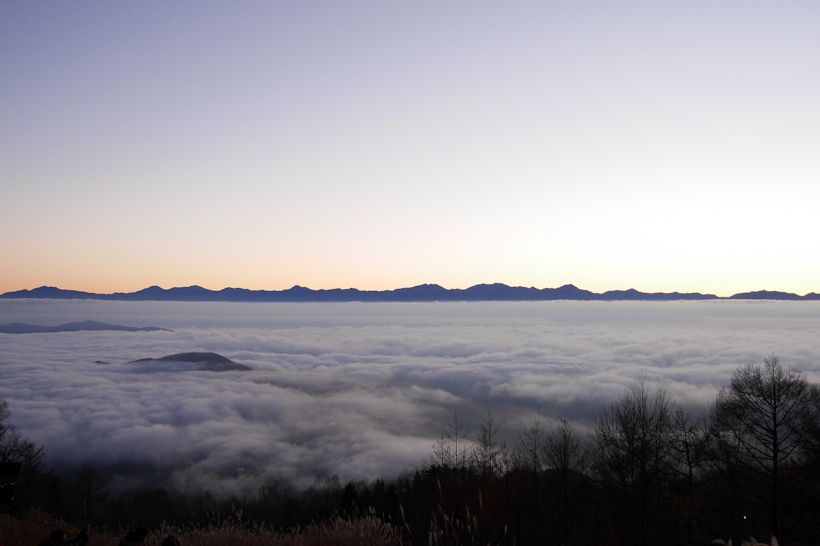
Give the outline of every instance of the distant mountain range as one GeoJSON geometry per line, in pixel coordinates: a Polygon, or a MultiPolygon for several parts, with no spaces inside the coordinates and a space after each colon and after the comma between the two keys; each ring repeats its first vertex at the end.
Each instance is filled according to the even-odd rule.
{"type": "Polygon", "coordinates": [[[735,299],[806,300],[820,300],[820,294],[814,292],[804,295],[774,291],[760,291],[740,293],[724,298],[711,294],[670,292],[664,293],[653,293],[641,292],[634,289],[609,291],[597,293],[581,289],[571,284],[555,288],[523,287],[497,283],[493,284],[480,284],[464,289],[448,289],[436,284],[427,284],[390,290],[328,289],[315,290],[297,285],[285,290],[252,290],[241,288],[226,288],[219,290],[210,290],[200,286],[176,287],[168,289],[152,286],[135,292],[103,294],[63,289],[45,286],[37,288],[3,293],[0,298],[87,299],[125,301],[218,301],[241,302],[419,302],[442,301],[547,301],[551,300],[652,301],[735,299]]]}
{"type": "Polygon", "coordinates": [[[134,327],[110,324],[95,321],[85,320],[87,321],[65,323],[55,326],[45,326],[22,323],[16,323],[0,324],[0,333],[18,334],[39,333],[73,332],[84,331],[125,331],[129,332],[148,331],[170,331],[165,329],[151,326],[145,327],[134,327]]]}

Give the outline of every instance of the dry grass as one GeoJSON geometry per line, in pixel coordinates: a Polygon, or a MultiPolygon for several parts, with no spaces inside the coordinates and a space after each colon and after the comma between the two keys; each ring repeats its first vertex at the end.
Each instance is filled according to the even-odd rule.
{"type": "MultiPolygon", "coordinates": [[[[750,537],[742,541],[741,546],[780,546],[775,536],[770,537],[770,542],[758,542],[754,537],[750,537]]],[[[732,546],[732,541],[730,538],[728,542],[718,538],[717,538],[712,541],[712,545],[732,546]]]]}
{"type": "MultiPolygon", "coordinates": [[[[395,527],[372,516],[365,516],[350,520],[338,518],[325,522],[311,525],[291,533],[281,533],[264,526],[249,526],[238,523],[222,523],[218,525],[200,528],[183,529],[166,526],[153,531],[146,540],[146,545],[159,545],[166,535],[173,534],[184,545],[218,546],[225,545],[250,546],[325,546],[329,545],[348,546],[392,546],[401,544],[400,534],[395,527]]],[[[0,546],[32,546],[47,538],[53,529],[63,528],[70,536],[79,532],[79,528],[36,511],[23,520],[0,515],[0,546]]],[[[89,546],[118,546],[120,536],[101,530],[90,529],[89,546]]]]}
{"type": "MultiPolygon", "coordinates": [[[[54,529],[63,529],[69,536],[73,536],[80,532],[80,528],[69,524],[61,519],[52,517],[42,512],[36,511],[31,513],[24,519],[13,518],[7,515],[0,515],[0,546],[35,546],[48,537],[54,529]]],[[[93,532],[88,542],[88,546],[118,546],[118,540],[104,533],[97,533],[93,532]]]]}

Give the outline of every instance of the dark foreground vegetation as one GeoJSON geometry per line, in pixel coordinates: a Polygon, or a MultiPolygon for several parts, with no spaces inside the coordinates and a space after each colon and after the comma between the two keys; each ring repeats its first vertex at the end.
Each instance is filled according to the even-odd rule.
{"type": "Polygon", "coordinates": [[[742,538],[776,536],[780,544],[820,544],[820,391],[801,374],[783,367],[774,356],[761,363],[739,368],[704,416],[693,416],[677,408],[663,386],[640,379],[602,411],[592,430],[585,432],[564,418],[549,426],[537,421],[521,433],[515,446],[499,442],[499,424],[490,412],[475,432],[464,431],[455,414],[432,448],[430,460],[420,469],[389,481],[341,484],[337,479],[325,480],[306,490],[296,490],[283,483],[266,483],[252,496],[227,500],[206,496],[183,496],[160,488],[145,488],[114,497],[107,494],[105,477],[91,467],[83,467],[72,480],[62,480],[43,468],[43,452],[10,425],[8,406],[0,404],[0,460],[23,463],[16,489],[15,516],[0,519],[0,539],[5,545],[34,543],[48,536],[50,526],[91,526],[89,544],[116,544],[126,529],[151,528],[146,544],[160,544],[164,536],[175,533],[182,544],[454,544],[658,545],[708,544],[717,537],[739,544],[742,538]]]}

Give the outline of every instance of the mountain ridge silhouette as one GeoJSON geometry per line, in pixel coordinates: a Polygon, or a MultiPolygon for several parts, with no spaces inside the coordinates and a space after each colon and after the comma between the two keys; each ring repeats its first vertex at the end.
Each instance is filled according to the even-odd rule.
{"type": "Polygon", "coordinates": [[[172,331],[167,329],[152,326],[136,327],[113,324],[89,320],[78,321],[65,323],[54,326],[47,326],[16,322],[4,324],[0,324],[0,333],[18,334],[39,333],[55,333],[89,331],[110,331],[143,332],[172,331]]]}
{"type": "Polygon", "coordinates": [[[820,294],[812,292],[802,296],[788,292],[763,290],[739,293],[726,297],[696,292],[644,292],[631,288],[624,290],[611,290],[599,293],[582,289],[570,283],[554,288],[544,288],[513,286],[501,283],[478,284],[465,288],[448,289],[436,284],[419,285],[388,290],[362,290],[355,288],[313,289],[298,285],[282,290],[255,290],[231,287],[213,290],[197,285],[182,287],[162,288],[156,285],[132,292],[98,293],[63,289],[51,286],[43,286],[32,289],[13,291],[0,294],[0,298],[9,299],[31,298],[44,299],[86,299],[124,301],[221,301],[244,302],[388,302],[459,301],[542,301],[565,300],[596,301],[659,301],[737,299],[800,301],[820,301],[820,294]]]}

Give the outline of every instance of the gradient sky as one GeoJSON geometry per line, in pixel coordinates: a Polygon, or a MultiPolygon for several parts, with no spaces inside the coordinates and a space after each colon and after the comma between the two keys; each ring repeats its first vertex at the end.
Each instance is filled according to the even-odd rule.
{"type": "Polygon", "coordinates": [[[804,292],[820,290],[820,2],[405,2],[4,2],[0,3],[0,292],[48,284],[95,291],[133,290],[152,284],[285,288],[289,286],[387,288],[430,282],[461,288],[481,281],[552,287],[570,282],[589,289],[692,290],[722,294],[765,288],[804,292]]]}

